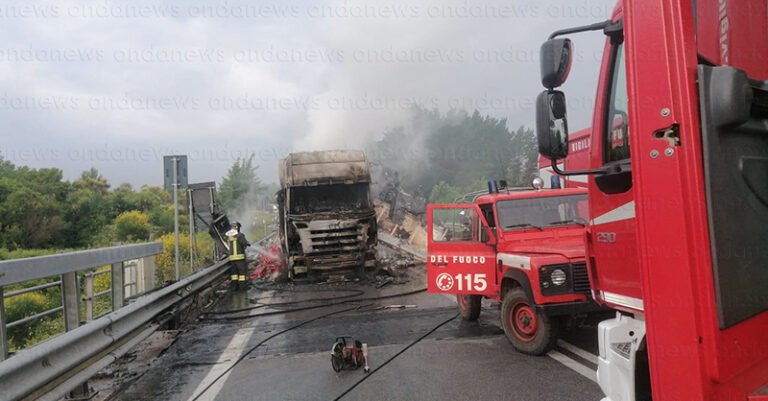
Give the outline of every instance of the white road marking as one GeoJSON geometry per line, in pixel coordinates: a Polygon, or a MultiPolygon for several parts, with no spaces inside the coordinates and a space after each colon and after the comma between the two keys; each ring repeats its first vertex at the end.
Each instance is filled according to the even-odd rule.
{"type": "Polygon", "coordinates": [[[588,361],[597,365],[598,363],[598,357],[595,355],[574,345],[573,345],[562,340],[558,340],[557,345],[583,358],[588,361]]]}
{"type": "MultiPolygon", "coordinates": [[[[227,369],[246,351],[245,347],[256,329],[256,327],[239,329],[232,338],[230,342],[220,355],[216,363],[192,393],[188,400],[192,400],[201,392],[213,381],[227,369]]],[[[203,401],[210,400],[214,400],[225,384],[227,379],[231,372],[230,370],[214,383],[199,399],[203,401]]]]}
{"type": "Polygon", "coordinates": [[[578,373],[592,381],[597,383],[596,372],[578,362],[555,350],[551,350],[547,355],[553,359],[578,373]]]}
{"type": "MultiPolygon", "coordinates": [[[[596,372],[581,362],[575,360],[555,350],[551,350],[547,355],[556,361],[584,376],[597,383],[596,372]]],[[[574,345],[568,343],[562,340],[558,340],[557,345],[595,364],[598,364],[598,358],[593,354],[574,345]]],[[[501,328],[502,326],[500,321],[489,317],[485,317],[482,319],[501,328]]]]}
{"type": "MultiPolygon", "coordinates": [[[[198,385],[187,400],[192,400],[220,375],[240,358],[243,353],[247,351],[246,347],[257,327],[241,328],[235,333],[227,346],[222,352],[217,361],[202,381],[198,385]]],[[[202,401],[214,400],[222,389],[228,377],[232,371],[230,370],[215,382],[199,399],[202,401]]],[[[260,295],[265,299],[271,297],[275,291],[266,291],[260,295]]]]}

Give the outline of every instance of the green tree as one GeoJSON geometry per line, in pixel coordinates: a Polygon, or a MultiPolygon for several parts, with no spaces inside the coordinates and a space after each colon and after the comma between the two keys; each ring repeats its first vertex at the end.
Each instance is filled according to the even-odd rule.
{"type": "MultiPolygon", "coordinates": [[[[81,247],[90,245],[94,239],[104,227],[110,223],[114,217],[110,211],[110,206],[107,201],[107,195],[99,191],[95,191],[86,187],[81,187],[69,193],[65,202],[65,216],[66,220],[69,224],[68,228],[65,232],[66,246],[71,247],[81,247]]],[[[110,241],[99,241],[101,243],[110,241]]]]}
{"type": "Polygon", "coordinates": [[[263,192],[264,188],[256,173],[258,166],[253,164],[254,154],[247,159],[237,159],[221,182],[219,189],[219,202],[223,210],[230,213],[241,207],[244,202],[263,192]]]}
{"type": "Polygon", "coordinates": [[[148,239],[151,229],[151,225],[149,221],[149,217],[145,214],[136,210],[124,212],[115,218],[114,223],[115,226],[117,239],[121,241],[144,241],[148,239]]]}
{"type": "Polygon", "coordinates": [[[106,194],[109,188],[109,185],[106,180],[100,174],[96,168],[92,168],[81,173],[81,177],[73,182],[73,187],[77,190],[84,189],[103,194],[106,194]]]}
{"type": "MultiPolygon", "coordinates": [[[[150,220],[154,227],[154,232],[161,235],[167,233],[172,233],[174,230],[174,221],[173,204],[160,204],[150,210],[148,213],[150,220]]],[[[189,225],[188,215],[179,213],[179,222],[180,232],[184,232],[188,231],[188,223],[189,225]]],[[[180,201],[180,205],[185,202],[180,201]]]]}
{"type": "Polygon", "coordinates": [[[481,115],[477,110],[471,114],[461,110],[451,110],[445,114],[417,107],[411,110],[411,117],[407,123],[384,133],[381,139],[370,146],[367,153],[374,165],[386,166],[398,173],[400,184],[406,192],[430,194],[429,198],[433,203],[436,199],[447,200],[451,191],[470,191],[485,188],[484,179],[506,180],[512,185],[529,185],[531,179],[536,174],[538,157],[535,137],[532,130],[522,127],[514,131],[508,129],[506,120],[481,115]]]}
{"type": "Polygon", "coordinates": [[[510,185],[517,186],[529,186],[532,179],[538,175],[538,158],[539,158],[537,141],[534,130],[521,126],[517,130],[512,132],[511,140],[514,151],[510,156],[509,166],[507,175],[510,185]]]}
{"type": "Polygon", "coordinates": [[[428,200],[429,198],[430,203],[439,204],[449,204],[454,202],[458,197],[462,195],[459,189],[451,185],[444,181],[440,181],[440,182],[433,186],[430,194],[428,200]]]}
{"type": "Polygon", "coordinates": [[[59,234],[68,226],[63,216],[63,209],[61,203],[66,194],[69,186],[61,181],[61,171],[56,169],[43,169],[37,170],[24,167],[16,167],[11,163],[0,158],[0,246],[12,249],[51,246],[57,244],[59,240],[59,234]]]}

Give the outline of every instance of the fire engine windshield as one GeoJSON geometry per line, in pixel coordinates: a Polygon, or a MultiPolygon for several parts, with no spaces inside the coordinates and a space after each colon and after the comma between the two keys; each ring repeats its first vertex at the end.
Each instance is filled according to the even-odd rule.
{"type": "Polygon", "coordinates": [[[502,230],[539,229],[556,226],[567,225],[584,225],[587,220],[587,194],[554,196],[544,197],[501,200],[496,203],[499,225],[502,230]]]}

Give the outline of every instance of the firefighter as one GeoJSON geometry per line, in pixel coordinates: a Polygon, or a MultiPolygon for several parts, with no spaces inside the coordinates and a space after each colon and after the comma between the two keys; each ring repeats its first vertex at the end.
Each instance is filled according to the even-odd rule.
{"type": "Polygon", "coordinates": [[[246,279],[247,269],[247,263],[245,255],[245,248],[250,246],[244,234],[240,232],[241,224],[238,222],[234,222],[233,229],[227,232],[229,248],[229,260],[232,265],[231,281],[233,282],[235,289],[240,290],[247,289],[246,279]]]}

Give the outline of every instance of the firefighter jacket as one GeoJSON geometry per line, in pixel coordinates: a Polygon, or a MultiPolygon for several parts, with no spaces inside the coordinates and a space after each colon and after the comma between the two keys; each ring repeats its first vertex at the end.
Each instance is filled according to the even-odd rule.
{"type": "Polygon", "coordinates": [[[246,247],[251,246],[248,242],[243,233],[237,233],[236,235],[228,237],[229,249],[229,261],[244,260],[245,256],[244,252],[246,247]]]}

